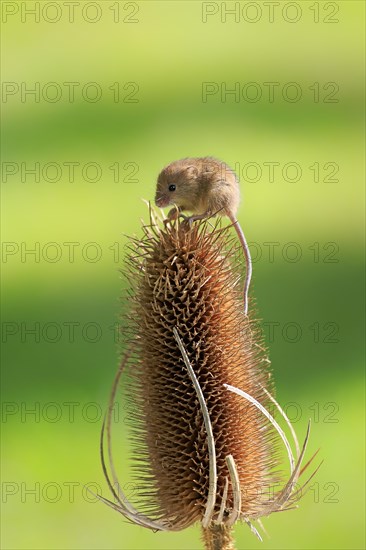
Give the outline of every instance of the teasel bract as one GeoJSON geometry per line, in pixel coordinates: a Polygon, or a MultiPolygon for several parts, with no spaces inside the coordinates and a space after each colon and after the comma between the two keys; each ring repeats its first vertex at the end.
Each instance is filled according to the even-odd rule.
{"type": "Polygon", "coordinates": [[[310,424],[301,450],[292,426],[273,396],[274,390],[267,354],[253,309],[246,316],[243,311],[241,261],[230,228],[209,220],[192,223],[178,220],[165,225],[150,208],[150,224],[143,226],[143,237],[130,239],[125,274],[129,283],[127,309],[122,319],[125,348],[112,391],[108,410],[101,434],[101,454],[103,469],[114,500],[98,497],[131,521],[156,531],[177,531],[201,521],[205,548],[211,550],[226,550],[234,547],[232,528],[237,521],[244,521],[261,540],[260,534],[253,522],[272,513],[294,508],[315,471],[301,488],[297,483],[300,474],[308,465],[301,467],[309,435],[310,424]],[[121,383],[129,411],[133,481],[139,488],[139,509],[129,502],[122,490],[115,468],[112,447],[112,412],[121,383]],[[288,456],[290,473],[284,477],[279,444],[284,444],[288,456]],[[292,446],[274,417],[275,412],[282,416],[293,441],[292,446]]]}

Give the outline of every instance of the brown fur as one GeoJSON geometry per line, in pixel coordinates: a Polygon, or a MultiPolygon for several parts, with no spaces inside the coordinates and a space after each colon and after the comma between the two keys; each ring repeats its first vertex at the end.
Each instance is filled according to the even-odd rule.
{"type": "MultiPolygon", "coordinates": [[[[181,211],[187,210],[195,214],[204,214],[211,215],[215,214],[236,216],[240,198],[238,181],[235,174],[227,164],[212,157],[203,158],[186,158],[172,162],[162,170],[158,177],[155,201],[158,206],[164,207],[170,205],[177,205],[181,211]],[[176,191],[169,191],[169,184],[176,184],[176,191]]],[[[173,216],[173,212],[169,213],[169,217],[173,216]]]]}

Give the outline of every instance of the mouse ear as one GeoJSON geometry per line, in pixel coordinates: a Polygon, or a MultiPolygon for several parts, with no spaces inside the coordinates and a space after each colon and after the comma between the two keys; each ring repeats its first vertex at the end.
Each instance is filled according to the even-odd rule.
{"type": "Polygon", "coordinates": [[[192,165],[188,166],[187,167],[185,170],[188,176],[196,179],[198,176],[198,169],[196,166],[192,165]]]}
{"type": "Polygon", "coordinates": [[[205,174],[209,174],[215,171],[215,169],[211,162],[206,162],[208,163],[204,163],[202,167],[202,173],[205,174]]]}

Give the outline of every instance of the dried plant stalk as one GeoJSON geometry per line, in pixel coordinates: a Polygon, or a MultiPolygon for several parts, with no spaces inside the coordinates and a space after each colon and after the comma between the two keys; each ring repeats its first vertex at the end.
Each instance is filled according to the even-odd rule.
{"type": "MultiPolygon", "coordinates": [[[[287,438],[267,410],[274,399],[265,348],[251,318],[243,313],[240,264],[229,228],[211,227],[204,221],[190,225],[179,220],[161,228],[155,224],[151,213],[151,226],[144,226],[144,238],[131,242],[128,277],[131,283],[129,313],[123,324],[128,326],[127,340],[132,353],[127,361],[124,389],[131,406],[131,438],[134,451],[133,462],[134,478],[140,489],[140,513],[114,490],[118,504],[102,499],[132,521],[153,529],[180,530],[201,520],[205,547],[211,550],[234,548],[231,533],[232,525],[241,518],[260,536],[250,521],[291,506],[300,495],[292,489],[298,478],[307,438],[296,464],[287,438]],[[281,481],[277,431],[288,448],[292,474],[282,490],[273,493],[271,489],[281,481]]],[[[111,450],[111,413],[107,418],[108,449],[113,481],[117,482],[111,450]]],[[[118,379],[115,384],[109,411],[113,405],[118,379]]],[[[109,476],[102,451],[104,469],[111,488],[109,476]]],[[[295,448],[299,449],[294,430],[295,448]]]]}
{"type": "Polygon", "coordinates": [[[235,548],[231,532],[232,528],[223,523],[219,524],[214,524],[208,529],[203,531],[203,539],[205,546],[206,550],[235,550],[235,548]]]}

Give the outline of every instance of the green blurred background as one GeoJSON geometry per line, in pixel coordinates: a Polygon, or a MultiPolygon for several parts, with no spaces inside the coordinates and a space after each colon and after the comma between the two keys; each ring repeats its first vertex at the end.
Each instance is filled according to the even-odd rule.
{"type": "MultiPolygon", "coordinates": [[[[156,175],[165,164],[183,156],[217,155],[239,171],[243,196],[239,217],[255,256],[253,289],[271,356],[279,401],[284,405],[302,439],[308,418],[313,419],[309,453],[320,447],[324,464],[298,510],[272,516],[264,522],[269,535],[261,545],[244,525],[236,529],[238,548],[276,549],[364,548],[363,335],[364,330],[362,263],[363,221],[363,35],[364,3],[356,1],[280,3],[272,8],[262,2],[237,3],[241,12],[225,16],[225,4],[171,1],[76,2],[73,15],[66,3],[2,2],[3,132],[2,222],[3,226],[3,366],[2,547],[8,549],[197,549],[201,547],[199,527],[173,534],[155,533],[127,524],[119,515],[88,496],[82,485],[108,493],[99,464],[98,443],[102,415],[119,357],[114,327],[120,312],[119,298],[123,285],[118,270],[122,268],[126,235],[141,234],[140,218],[147,220],[147,210],[141,199],[153,199],[156,175]],[[70,101],[67,82],[75,82],[75,99],[70,101]],[[39,162],[40,178],[25,172],[39,162]],[[240,96],[220,94],[226,88],[239,90],[240,96]],[[202,98],[202,89],[209,81],[212,94],[202,98]],[[28,13],[26,9],[40,9],[39,21],[28,13]],[[74,178],[69,177],[70,163],[76,163],[74,178]],[[36,95],[25,94],[25,89],[36,88],[36,95]],[[275,163],[272,178],[267,163],[275,163]],[[268,82],[275,83],[271,99],[268,82]],[[96,90],[101,99],[92,102],[96,90]],[[302,97],[291,102],[295,92],[302,97]],[[24,253],[33,247],[35,255],[24,253]]],[[[126,455],[125,441],[121,436],[120,455],[126,455]]],[[[226,7],[238,9],[232,1],[226,7]]]]}

